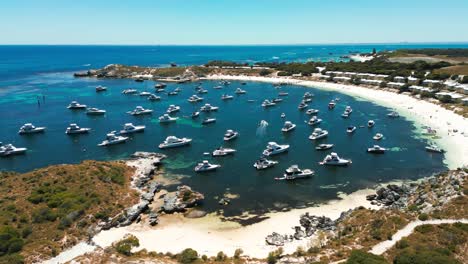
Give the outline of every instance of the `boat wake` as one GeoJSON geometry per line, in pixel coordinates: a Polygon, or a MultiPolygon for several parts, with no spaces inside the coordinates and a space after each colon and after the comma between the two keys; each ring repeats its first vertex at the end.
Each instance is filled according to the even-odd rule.
{"type": "Polygon", "coordinates": [[[266,134],[266,130],[268,126],[269,125],[267,121],[263,120],[261,120],[258,126],[256,133],[257,136],[262,136],[266,134]]]}

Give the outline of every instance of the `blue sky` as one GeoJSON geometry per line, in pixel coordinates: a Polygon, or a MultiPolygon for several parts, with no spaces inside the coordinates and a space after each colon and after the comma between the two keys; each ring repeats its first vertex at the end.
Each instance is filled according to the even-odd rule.
{"type": "Polygon", "coordinates": [[[378,43],[401,42],[468,42],[468,0],[448,0],[444,1],[426,0],[345,0],[341,1],[333,0],[229,0],[121,0],[0,0],[0,44],[181,44],[303,44],[326,43],[378,43]]]}

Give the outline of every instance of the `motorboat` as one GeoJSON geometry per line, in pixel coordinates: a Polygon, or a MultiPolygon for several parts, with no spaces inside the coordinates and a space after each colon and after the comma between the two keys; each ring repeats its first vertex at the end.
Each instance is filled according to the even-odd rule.
{"type": "Polygon", "coordinates": [[[100,85],[96,87],[95,90],[96,92],[100,92],[107,91],[107,87],[105,87],[100,85]]]}
{"type": "Polygon", "coordinates": [[[310,115],[314,115],[319,113],[319,110],[317,109],[308,109],[306,112],[306,114],[310,115]]]}
{"type": "Polygon", "coordinates": [[[234,139],[238,137],[239,133],[236,131],[229,129],[228,129],[224,135],[224,141],[229,141],[234,139]]]}
{"type": "Polygon", "coordinates": [[[210,164],[207,160],[203,160],[202,162],[197,164],[194,169],[195,172],[203,172],[216,170],[218,168],[222,166],[218,164],[210,164]]]}
{"type": "Polygon", "coordinates": [[[213,89],[222,89],[222,86],[214,86],[213,89]]]}
{"type": "Polygon", "coordinates": [[[284,114],[283,112],[280,117],[283,118],[287,117],[286,116],[285,112],[284,114]]]}
{"type": "Polygon", "coordinates": [[[333,152],[332,153],[328,155],[324,158],[322,162],[318,163],[321,165],[340,166],[346,166],[352,163],[352,161],[347,159],[343,159],[339,157],[337,153],[333,152]]]}
{"type": "Polygon", "coordinates": [[[163,88],[167,87],[167,84],[165,83],[159,83],[155,85],[155,88],[158,89],[165,89],[163,88]]]}
{"type": "Polygon", "coordinates": [[[177,92],[178,93],[182,91],[183,90],[179,87],[178,86],[175,90],[174,88],[174,92],[177,92]]]}
{"type": "Polygon", "coordinates": [[[225,86],[227,86],[231,84],[229,81],[227,81],[223,80],[219,83],[225,86]]]}
{"type": "Polygon", "coordinates": [[[280,98],[276,98],[271,101],[274,103],[279,103],[283,101],[284,100],[280,98]]]}
{"type": "Polygon", "coordinates": [[[208,90],[204,89],[200,89],[196,92],[200,94],[204,94],[208,93],[208,90]]]}
{"type": "Polygon", "coordinates": [[[216,122],[216,118],[205,118],[204,120],[203,118],[202,124],[206,125],[207,124],[214,123],[216,122]]]}
{"type": "Polygon", "coordinates": [[[375,121],[371,120],[369,120],[367,124],[368,127],[370,128],[374,127],[375,123],[375,121]]]}
{"type": "Polygon", "coordinates": [[[222,100],[229,100],[235,98],[231,95],[223,94],[221,97],[222,100]]]}
{"type": "Polygon", "coordinates": [[[160,123],[167,123],[176,122],[178,119],[178,117],[172,117],[168,114],[166,114],[168,113],[164,114],[158,118],[160,123]]]}
{"type": "Polygon", "coordinates": [[[266,169],[272,167],[278,163],[277,161],[269,160],[263,157],[261,158],[255,162],[253,166],[258,170],[261,170],[266,169]]]}
{"type": "Polygon", "coordinates": [[[288,151],[290,145],[280,145],[275,142],[269,142],[267,145],[266,149],[263,151],[263,155],[265,156],[269,156],[279,154],[288,151]]]}
{"type": "Polygon", "coordinates": [[[70,109],[74,110],[76,109],[80,110],[78,109],[86,109],[87,107],[87,105],[81,104],[76,101],[72,101],[68,106],[67,108],[70,109]]]}
{"type": "Polygon", "coordinates": [[[128,95],[131,94],[136,94],[138,91],[135,89],[126,89],[122,91],[122,94],[128,95]]]}
{"type": "Polygon", "coordinates": [[[335,100],[331,100],[328,105],[328,109],[330,109],[330,110],[335,108],[336,104],[335,100]]]}
{"type": "Polygon", "coordinates": [[[431,144],[431,145],[425,147],[426,151],[431,152],[438,153],[442,153],[446,152],[435,144],[431,144]]]}
{"type": "Polygon", "coordinates": [[[327,137],[328,135],[329,134],[327,130],[323,130],[320,128],[315,128],[311,135],[309,137],[310,140],[316,140],[327,137]]]}
{"type": "Polygon", "coordinates": [[[203,98],[196,95],[193,95],[189,97],[188,102],[193,103],[199,102],[204,100],[203,98]]]}
{"type": "Polygon", "coordinates": [[[35,126],[31,123],[27,123],[20,127],[18,134],[31,134],[42,133],[45,131],[46,127],[37,127],[35,126]]]}
{"type": "Polygon", "coordinates": [[[128,113],[135,116],[141,115],[145,115],[152,114],[153,110],[150,109],[146,109],[141,106],[137,106],[135,109],[129,112],[128,113]]]}
{"type": "Polygon", "coordinates": [[[296,128],[296,124],[294,124],[290,121],[286,121],[284,124],[284,125],[281,130],[283,132],[289,132],[296,128]]]}
{"type": "Polygon", "coordinates": [[[314,95],[308,92],[306,92],[303,96],[304,99],[310,98],[314,97],[312,96],[314,95]]]}
{"type": "Polygon", "coordinates": [[[312,102],[312,98],[306,98],[302,100],[305,104],[306,103],[312,102]]]}
{"type": "Polygon", "coordinates": [[[379,133],[375,134],[376,135],[372,138],[375,140],[381,140],[383,138],[383,134],[379,133]]]}
{"type": "Polygon", "coordinates": [[[15,155],[24,154],[27,150],[27,148],[18,148],[14,146],[11,144],[7,144],[3,146],[0,146],[0,155],[1,157],[5,157],[15,155]]]}
{"type": "Polygon", "coordinates": [[[200,108],[200,111],[205,112],[209,112],[216,111],[220,108],[218,107],[216,107],[211,105],[207,103],[208,104],[206,104],[200,108]]]}
{"type": "Polygon", "coordinates": [[[165,89],[163,88],[158,88],[160,89],[156,89],[155,92],[157,93],[161,93],[165,92],[165,89]]]}
{"type": "Polygon", "coordinates": [[[148,97],[148,100],[153,101],[157,101],[161,100],[161,97],[154,94],[150,94],[148,97]]]}
{"type": "Polygon", "coordinates": [[[191,118],[195,118],[199,117],[200,113],[199,111],[196,111],[191,114],[191,118]]]}
{"type": "Polygon", "coordinates": [[[293,165],[286,169],[283,175],[283,177],[277,178],[274,179],[277,180],[292,180],[299,179],[308,178],[314,175],[314,171],[313,171],[309,169],[305,169],[301,170],[298,166],[299,165],[293,165]]]}
{"type": "Polygon", "coordinates": [[[241,85],[246,85],[248,83],[244,82],[241,82],[241,85]]]}
{"type": "Polygon", "coordinates": [[[349,116],[349,113],[345,112],[341,115],[341,117],[346,118],[350,117],[349,116]]]}
{"type": "Polygon", "coordinates": [[[146,80],[142,78],[137,78],[133,80],[136,82],[143,82],[146,80]]]}
{"type": "Polygon", "coordinates": [[[173,96],[178,95],[179,92],[175,91],[172,91],[168,93],[168,96],[173,96]]]}
{"type": "Polygon", "coordinates": [[[350,134],[355,132],[356,128],[357,130],[356,126],[349,126],[346,131],[346,132],[350,134]]]}
{"type": "Polygon", "coordinates": [[[125,123],[123,128],[124,129],[120,131],[120,134],[130,134],[139,132],[143,132],[144,131],[146,127],[144,125],[136,126],[132,124],[134,123],[125,123]]]}
{"type": "Polygon", "coordinates": [[[367,152],[372,153],[378,154],[382,154],[385,153],[386,149],[386,148],[381,147],[377,145],[374,145],[374,146],[367,149],[367,152]]]}
{"type": "Polygon", "coordinates": [[[271,101],[267,99],[263,101],[262,106],[263,107],[271,107],[276,105],[276,103],[271,101]]]}
{"type": "Polygon", "coordinates": [[[308,103],[307,105],[306,103],[302,101],[299,105],[298,108],[300,110],[302,110],[308,107],[308,103]]]}
{"type": "Polygon", "coordinates": [[[170,105],[166,111],[166,112],[170,114],[171,113],[177,112],[180,111],[180,106],[170,105]]]}
{"type": "Polygon", "coordinates": [[[179,147],[183,146],[188,145],[191,143],[192,139],[188,138],[178,138],[174,136],[168,136],[158,147],[161,149],[170,148],[179,147]]]}
{"type": "Polygon", "coordinates": [[[335,145],[333,144],[320,144],[314,148],[317,150],[326,150],[330,149],[335,145]]]}
{"type": "Polygon", "coordinates": [[[87,133],[92,129],[88,128],[83,128],[79,127],[76,123],[73,123],[68,126],[65,132],[65,133],[70,135],[73,134],[83,134],[87,133]]]}
{"type": "Polygon", "coordinates": [[[238,88],[235,90],[235,94],[246,94],[246,91],[241,89],[242,88],[238,88]]]}
{"type": "Polygon", "coordinates": [[[139,96],[146,97],[150,96],[152,94],[149,92],[144,91],[144,92],[139,93],[139,96]]]}
{"type": "Polygon", "coordinates": [[[88,108],[86,112],[87,115],[102,115],[106,114],[106,110],[104,110],[92,107],[93,108],[88,108]]]}
{"type": "Polygon", "coordinates": [[[112,131],[106,135],[106,139],[101,143],[97,145],[100,146],[104,146],[113,145],[126,142],[128,139],[128,137],[118,135],[117,136],[115,131],[112,131]]]}
{"type": "Polygon", "coordinates": [[[288,93],[286,92],[280,92],[279,91],[278,96],[288,96],[288,93]]]}
{"type": "Polygon", "coordinates": [[[350,115],[353,111],[351,107],[350,106],[346,106],[346,107],[343,114],[342,113],[342,117],[346,118],[350,116],[350,115]]]}
{"type": "Polygon", "coordinates": [[[212,152],[212,156],[216,157],[217,156],[226,156],[228,155],[233,154],[237,151],[235,149],[229,148],[220,147],[218,148],[212,152]]]}
{"type": "Polygon", "coordinates": [[[387,114],[388,117],[393,118],[398,118],[400,116],[397,112],[393,111],[391,113],[387,114]]]}
{"type": "Polygon", "coordinates": [[[315,116],[312,116],[308,122],[308,124],[314,126],[312,125],[316,125],[322,122],[322,119],[317,118],[317,116],[313,115],[315,116]]]}

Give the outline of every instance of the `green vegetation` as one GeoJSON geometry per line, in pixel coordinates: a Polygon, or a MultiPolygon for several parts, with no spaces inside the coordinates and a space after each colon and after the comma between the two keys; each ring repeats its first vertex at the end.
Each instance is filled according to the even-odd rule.
{"type": "Polygon", "coordinates": [[[449,57],[468,57],[468,49],[464,48],[450,48],[444,49],[430,48],[427,48],[423,49],[401,49],[394,52],[396,55],[407,54],[421,54],[429,56],[434,56],[441,55],[449,57]]]}
{"type": "Polygon", "coordinates": [[[318,71],[317,67],[325,65],[324,63],[316,62],[309,62],[305,63],[258,63],[259,66],[268,67],[276,70],[279,71],[278,75],[281,76],[290,76],[294,74],[301,74],[304,76],[309,76],[313,73],[318,73],[318,71]]]}
{"type": "Polygon", "coordinates": [[[281,247],[276,250],[269,253],[267,257],[267,263],[270,264],[275,264],[282,255],[283,253],[283,248],[281,247]]]}
{"type": "Polygon", "coordinates": [[[384,257],[375,255],[361,250],[353,250],[350,255],[348,259],[345,263],[348,264],[388,264],[384,257]]]}
{"type": "Polygon", "coordinates": [[[133,235],[126,235],[123,239],[115,243],[113,246],[117,252],[126,256],[130,256],[132,254],[131,252],[132,248],[140,246],[138,238],[133,235]]]}
{"type": "Polygon", "coordinates": [[[209,61],[209,62],[205,64],[205,66],[210,67],[242,67],[249,66],[249,64],[247,63],[238,63],[231,61],[213,60],[214,61],[209,61]]]}
{"type": "Polygon", "coordinates": [[[183,250],[177,257],[178,262],[185,264],[191,263],[195,262],[198,258],[198,252],[190,248],[186,248],[188,249],[183,250]]]}

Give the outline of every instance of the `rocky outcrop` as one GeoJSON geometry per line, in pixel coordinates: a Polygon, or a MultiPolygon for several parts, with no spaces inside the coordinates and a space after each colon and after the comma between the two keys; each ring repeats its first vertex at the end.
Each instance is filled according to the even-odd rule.
{"type": "Polygon", "coordinates": [[[394,184],[390,184],[386,186],[377,189],[376,194],[369,195],[366,197],[372,204],[381,205],[398,209],[401,209],[407,207],[408,197],[415,188],[415,184],[409,185],[403,185],[399,186],[394,184]]]}
{"type": "Polygon", "coordinates": [[[204,200],[204,195],[198,192],[192,190],[189,186],[183,185],[184,186],[179,186],[177,192],[174,194],[169,194],[164,197],[164,203],[161,209],[163,212],[168,213],[181,212],[185,212],[187,208],[190,208],[196,206],[204,200]]]}

